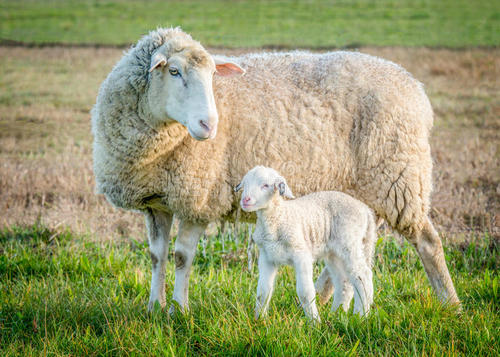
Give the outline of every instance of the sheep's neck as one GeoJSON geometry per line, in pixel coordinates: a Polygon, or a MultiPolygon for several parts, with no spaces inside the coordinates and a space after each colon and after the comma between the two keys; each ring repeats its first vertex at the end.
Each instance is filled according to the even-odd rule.
{"type": "Polygon", "coordinates": [[[177,122],[173,122],[156,129],[151,134],[144,143],[141,164],[146,165],[156,161],[161,158],[164,158],[174,151],[186,138],[189,135],[185,127],[181,124],[177,122]]]}

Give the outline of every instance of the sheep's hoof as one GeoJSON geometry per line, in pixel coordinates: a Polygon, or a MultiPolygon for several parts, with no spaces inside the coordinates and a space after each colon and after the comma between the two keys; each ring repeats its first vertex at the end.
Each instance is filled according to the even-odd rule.
{"type": "Polygon", "coordinates": [[[187,306],[183,308],[178,302],[174,300],[170,306],[169,310],[169,314],[172,318],[175,314],[179,313],[183,314],[187,312],[188,310],[187,306]]]}
{"type": "Polygon", "coordinates": [[[164,308],[165,304],[164,302],[163,305],[160,301],[156,300],[152,301],[151,300],[148,304],[148,312],[152,313],[158,311],[160,311],[164,308]]]}

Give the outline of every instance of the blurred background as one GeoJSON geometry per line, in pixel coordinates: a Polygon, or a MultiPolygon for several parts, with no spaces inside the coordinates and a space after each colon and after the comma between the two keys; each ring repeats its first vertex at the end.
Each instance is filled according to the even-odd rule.
{"type": "Polygon", "coordinates": [[[142,217],[132,213],[115,210],[101,197],[95,195],[91,158],[90,110],[94,104],[99,85],[126,48],[150,30],[160,26],[180,26],[212,52],[231,55],[255,51],[274,51],[300,48],[321,51],[340,49],[355,50],[383,57],[402,65],[423,83],[434,107],[436,118],[431,141],[435,163],[433,200],[431,215],[445,239],[468,239],[484,233],[500,238],[500,83],[500,5],[492,0],[395,1],[386,0],[334,1],[317,0],[301,1],[192,1],[188,0],[174,1],[49,1],[1,0],[0,5],[0,212],[0,228],[40,222],[50,227],[67,227],[77,233],[88,233],[97,240],[119,237],[145,237],[142,217]]]}

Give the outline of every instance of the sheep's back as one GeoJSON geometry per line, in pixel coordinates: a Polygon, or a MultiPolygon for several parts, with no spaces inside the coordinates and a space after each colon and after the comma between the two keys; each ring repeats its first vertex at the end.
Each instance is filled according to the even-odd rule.
{"type": "Polygon", "coordinates": [[[432,125],[432,109],[420,83],[401,67],[388,61],[361,53],[339,51],[323,54],[314,54],[303,52],[280,54],[247,55],[236,59],[247,71],[246,76],[229,79],[225,78],[216,80],[214,87],[221,125],[230,138],[231,148],[226,151],[229,160],[230,182],[235,185],[248,169],[257,165],[271,166],[286,177],[295,195],[303,195],[315,191],[336,190],[349,192],[362,199],[356,188],[360,177],[377,167],[382,169],[394,170],[393,161],[402,162],[398,166],[404,166],[408,161],[421,162],[430,157],[428,142],[429,131],[432,125]]]}

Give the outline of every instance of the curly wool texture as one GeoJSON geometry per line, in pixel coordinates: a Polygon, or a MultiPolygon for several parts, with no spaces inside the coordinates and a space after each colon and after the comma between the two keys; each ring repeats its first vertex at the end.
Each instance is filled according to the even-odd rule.
{"type": "Polygon", "coordinates": [[[352,255],[364,260],[358,264],[372,268],[374,247],[376,242],[376,233],[374,215],[366,205],[344,193],[333,191],[322,191],[303,196],[297,199],[284,201],[278,194],[273,197],[268,207],[259,211],[256,228],[253,237],[255,242],[266,251],[267,256],[274,262],[285,264],[292,261],[297,252],[308,252],[315,260],[330,257],[332,253],[342,258],[342,261],[348,261],[352,255]]]}
{"type": "MultiPolygon", "coordinates": [[[[146,121],[151,112],[147,99],[150,59],[153,51],[166,42],[171,53],[183,50],[204,51],[201,45],[179,29],[158,29],[143,38],[122,57],[102,85],[92,115],[94,142],[94,168],[98,192],[105,194],[109,201],[118,207],[141,210],[149,206],[177,214],[182,219],[202,222],[234,218],[239,199],[232,189],[250,168],[259,165],[273,167],[287,177],[291,188],[297,196],[327,190],[346,191],[367,204],[399,231],[411,232],[420,229],[428,213],[432,164],[428,139],[433,119],[432,109],[421,84],[402,68],[390,62],[364,54],[340,51],[321,54],[302,52],[253,54],[231,58],[246,70],[246,76],[214,78],[214,93],[219,116],[218,133],[216,139],[201,142],[193,139],[181,124],[173,122],[152,128],[146,121]]],[[[255,220],[255,216],[242,215],[242,219],[255,220]]]]}

